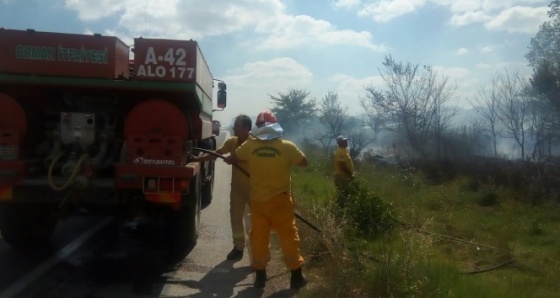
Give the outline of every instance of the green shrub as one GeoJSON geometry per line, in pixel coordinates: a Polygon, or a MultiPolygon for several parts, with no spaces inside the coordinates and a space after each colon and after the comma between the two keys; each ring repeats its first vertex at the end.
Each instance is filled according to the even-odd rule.
{"type": "Polygon", "coordinates": [[[396,219],[392,206],[370,190],[366,182],[359,179],[354,179],[339,191],[336,197],[335,214],[344,216],[351,226],[356,229],[356,232],[362,236],[375,237],[390,232],[394,227],[396,223],[396,219]]]}

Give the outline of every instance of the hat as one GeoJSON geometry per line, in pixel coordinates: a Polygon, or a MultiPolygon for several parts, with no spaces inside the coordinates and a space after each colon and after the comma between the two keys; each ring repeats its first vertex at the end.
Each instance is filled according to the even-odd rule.
{"type": "Polygon", "coordinates": [[[349,139],[343,136],[344,135],[340,135],[336,138],[337,142],[345,141],[349,139]]]}
{"type": "Polygon", "coordinates": [[[256,125],[258,126],[263,125],[267,123],[277,123],[277,120],[275,116],[269,111],[264,111],[260,113],[259,114],[255,122],[256,125]]]}

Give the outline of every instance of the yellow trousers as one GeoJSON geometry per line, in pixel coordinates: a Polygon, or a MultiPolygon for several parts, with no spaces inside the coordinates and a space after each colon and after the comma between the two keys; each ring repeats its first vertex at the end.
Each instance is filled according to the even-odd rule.
{"type": "Polygon", "coordinates": [[[230,217],[232,233],[234,247],[239,250],[243,250],[245,247],[245,233],[243,221],[246,207],[249,201],[249,186],[241,185],[238,184],[234,185],[232,184],[231,188],[230,197],[230,217]]]}
{"type": "Polygon", "coordinates": [[[270,258],[270,238],[271,230],[274,230],[278,235],[286,266],[291,270],[301,267],[304,260],[300,253],[299,246],[300,240],[295,222],[294,203],[289,193],[283,193],[274,197],[267,201],[260,201],[250,200],[251,226],[252,266],[255,270],[261,270],[265,269],[270,258]]]}

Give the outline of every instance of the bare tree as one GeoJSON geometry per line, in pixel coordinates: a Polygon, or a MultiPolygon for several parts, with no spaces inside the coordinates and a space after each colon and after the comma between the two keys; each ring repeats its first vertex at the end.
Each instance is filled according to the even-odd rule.
{"type": "Polygon", "coordinates": [[[324,131],[316,132],[314,139],[320,142],[327,152],[332,142],[338,135],[342,134],[348,116],[347,107],[342,105],[338,98],[338,94],[330,91],[321,99],[317,112],[320,123],[325,127],[324,131]]]}
{"type": "Polygon", "coordinates": [[[441,158],[442,154],[442,144],[444,137],[444,132],[449,128],[452,118],[457,114],[458,110],[457,106],[450,104],[450,99],[454,96],[456,89],[456,85],[450,85],[448,76],[439,76],[436,72],[432,73],[430,68],[430,74],[428,84],[428,88],[432,90],[432,93],[427,97],[433,101],[434,143],[436,154],[436,158],[441,158]]]}
{"type": "Polygon", "coordinates": [[[359,156],[364,149],[368,146],[373,143],[373,139],[367,135],[367,133],[362,129],[358,129],[352,131],[349,136],[350,143],[350,147],[349,154],[350,155],[352,159],[354,159],[359,156]]]}
{"type": "Polygon", "coordinates": [[[494,157],[498,157],[497,146],[497,142],[499,134],[499,130],[498,126],[499,122],[499,115],[501,99],[499,89],[499,79],[498,75],[494,75],[489,86],[478,90],[478,93],[473,102],[469,102],[480,118],[473,122],[473,126],[482,134],[486,137],[489,138],[493,145],[494,157]]]}
{"type": "Polygon", "coordinates": [[[525,159],[525,146],[526,138],[531,122],[529,111],[531,96],[528,83],[516,73],[510,74],[506,71],[504,75],[499,76],[501,105],[500,103],[498,117],[504,126],[507,133],[506,137],[513,138],[521,149],[521,159],[525,159]]]}
{"type": "Polygon", "coordinates": [[[384,69],[380,70],[383,79],[387,85],[387,89],[383,91],[370,87],[366,88],[367,96],[366,107],[369,107],[378,114],[381,112],[387,115],[390,122],[385,126],[392,131],[416,153],[428,159],[435,150],[436,158],[440,157],[441,132],[449,125],[451,118],[456,114],[457,109],[448,105],[457,87],[450,84],[447,76],[440,76],[431,66],[425,66],[421,68],[416,64],[397,62],[390,56],[386,56],[383,63],[384,69]]]}
{"type": "Polygon", "coordinates": [[[383,94],[375,89],[374,86],[370,85],[365,87],[366,92],[365,97],[360,99],[361,106],[364,110],[364,119],[365,125],[371,128],[373,132],[373,141],[376,141],[380,132],[387,124],[390,120],[388,107],[386,107],[383,94]]]}

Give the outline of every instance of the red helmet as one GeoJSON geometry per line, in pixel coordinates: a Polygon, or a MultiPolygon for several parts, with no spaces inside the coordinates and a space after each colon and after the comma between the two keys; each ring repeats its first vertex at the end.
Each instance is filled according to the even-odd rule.
{"type": "Polygon", "coordinates": [[[265,111],[258,114],[255,124],[258,126],[267,123],[277,123],[277,120],[275,116],[269,111],[265,111]]]}

